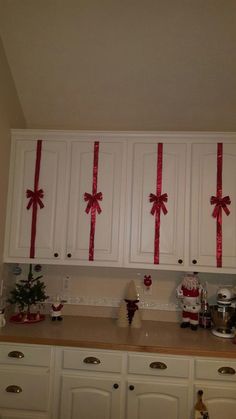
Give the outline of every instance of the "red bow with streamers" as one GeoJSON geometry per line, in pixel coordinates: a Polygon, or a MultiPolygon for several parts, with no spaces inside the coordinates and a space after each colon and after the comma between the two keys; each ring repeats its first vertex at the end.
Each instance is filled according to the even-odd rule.
{"type": "Polygon", "coordinates": [[[151,211],[150,211],[152,215],[153,215],[159,211],[162,210],[165,216],[168,213],[167,209],[164,203],[168,201],[168,197],[167,193],[163,194],[159,196],[155,195],[151,193],[149,196],[149,200],[151,204],[153,201],[153,205],[151,211]]]}
{"type": "Polygon", "coordinates": [[[43,202],[40,200],[44,197],[44,193],[42,189],[35,191],[33,191],[29,189],[27,189],[26,194],[27,198],[30,198],[30,200],[27,206],[27,209],[31,209],[30,208],[33,204],[38,205],[42,209],[44,206],[43,202]]]}
{"type": "Polygon", "coordinates": [[[225,196],[224,198],[220,198],[213,196],[212,196],[210,201],[211,205],[215,205],[215,207],[213,211],[212,216],[215,218],[219,216],[222,208],[227,216],[230,214],[230,211],[227,206],[231,204],[231,201],[229,196],[225,196]]]}
{"type": "Polygon", "coordinates": [[[85,211],[87,214],[91,211],[90,233],[89,250],[89,260],[92,261],[94,260],[94,240],[95,236],[96,214],[96,210],[99,215],[102,211],[98,201],[100,201],[104,198],[101,192],[97,192],[98,165],[99,155],[99,142],[95,140],[94,144],[94,148],[93,169],[92,194],[85,192],[84,195],[84,200],[88,203],[85,211]]]}
{"type": "Polygon", "coordinates": [[[160,221],[161,209],[165,216],[168,213],[165,203],[168,199],[168,195],[166,193],[162,194],[162,175],[163,153],[163,144],[158,142],[157,149],[157,167],[156,190],[156,194],[150,193],[149,198],[149,202],[153,203],[150,213],[155,216],[155,227],[154,250],[154,264],[159,264],[159,258],[160,236],[160,221]]]}
{"type": "Polygon", "coordinates": [[[94,195],[90,194],[86,192],[84,194],[84,199],[87,203],[88,200],[88,203],[86,209],[85,208],[86,213],[90,213],[89,212],[93,207],[100,215],[101,211],[102,211],[98,201],[100,201],[104,198],[103,197],[101,192],[99,192],[94,195]]]}
{"type": "Polygon", "coordinates": [[[218,142],[217,147],[217,179],[216,192],[216,196],[211,196],[210,203],[215,206],[212,215],[216,220],[216,257],[217,267],[222,267],[222,208],[227,216],[231,213],[230,212],[227,206],[231,204],[230,197],[228,196],[222,197],[222,185],[223,163],[223,144],[218,142]]]}
{"type": "Polygon", "coordinates": [[[26,196],[30,199],[26,208],[27,208],[28,211],[32,205],[32,214],[31,231],[30,254],[30,258],[34,258],[35,256],[35,245],[36,235],[37,217],[37,213],[38,205],[41,210],[44,206],[43,202],[40,200],[44,197],[44,193],[42,189],[38,189],[39,177],[40,173],[41,157],[42,144],[42,140],[38,140],[37,142],[36,157],[35,169],[34,182],[34,190],[27,189],[26,192],[26,196]]]}

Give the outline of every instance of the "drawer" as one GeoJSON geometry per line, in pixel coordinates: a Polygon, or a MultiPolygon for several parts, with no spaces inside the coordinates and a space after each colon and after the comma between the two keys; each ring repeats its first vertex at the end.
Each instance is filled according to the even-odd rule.
{"type": "Polygon", "coordinates": [[[181,358],[170,357],[154,355],[129,354],[128,359],[128,372],[132,374],[144,374],[148,375],[166,377],[187,378],[189,375],[189,360],[181,358]]]}
{"type": "Polygon", "coordinates": [[[197,359],[195,362],[195,379],[217,380],[232,381],[236,381],[236,361],[230,360],[223,360],[225,359],[219,360],[205,359],[201,360],[197,359]]]}
{"type": "Polygon", "coordinates": [[[45,373],[27,372],[19,372],[13,369],[9,371],[3,370],[0,369],[0,404],[1,408],[33,410],[44,411],[48,410],[49,402],[49,375],[45,373]]]}
{"type": "Polygon", "coordinates": [[[71,350],[63,350],[63,357],[62,364],[63,368],[68,369],[73,369],[92,371],[117,372],[120,372],[122,368],[122,354],[119,354],[111,352],[106,352],[86,350],[71,350]]]}
{"type": "Polygon", "coordinates": [[[51,354],[52,348],[43,346],[40,347],[32,345],[22,345],[10,344],[4,345],[6,344],[0,344],[0,364],[20,365],[33,366],[46,366],[44,367],[50,366],[51,358],[51,354]]]}

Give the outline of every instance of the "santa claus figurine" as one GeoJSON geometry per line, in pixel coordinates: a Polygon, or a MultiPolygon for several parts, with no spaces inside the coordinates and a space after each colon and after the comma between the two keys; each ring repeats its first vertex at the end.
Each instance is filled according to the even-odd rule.
{"type": "Polygon", "coordinates": [[[182,313],[182,321],[181,326],[182,328],[191,327],[192,330],[197,330],[199,322],[199,313],[201,308],[200,299],[202,288],[197,275],[193,273],[189,273],[184,276],[182,281],[177,288],[177,296],[181,299],[182,313]]]}

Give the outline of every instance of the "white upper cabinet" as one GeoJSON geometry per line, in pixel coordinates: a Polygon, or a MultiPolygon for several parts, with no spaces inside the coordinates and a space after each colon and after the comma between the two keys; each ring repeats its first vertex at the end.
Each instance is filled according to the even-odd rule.
{"type": "Polygon", "coordinates": [[[198,266],[205,267],[218,267],[219,272],[223,268],[236,268],[236,143],[221,142],[219,137],[219,147],[216,143],[192,144],[192,176],[191,199],[191,225],[190,229],[191,245],[190,264],[195,265],[197,270],[198,266]]]}
{"type": "Polygon", "coordinates": [[[19,130],[13,130],[13,135],[4,258],[4,262],[30,262],[34,258],[36,263],[41,263],[128,267],[156,269],[183,270],[234,273],[236,269],[236,133],[134,133],[19,130]]]}
{"type": "Polygon", "coordinates": [[[13,141],[12,148],[11,174],[10,179],[8,217],[6,231],[5,256],[6,261],[22,260],[23,262],[32,257],[48,260],[55,258],[55,253],[60,258],[62,254],[64,226],[63,222],[65,215],[66,199],[65,195],[66,181],[66,169],[67,145],[65,141],[58,141],[55,139],[52,141],[46,141],[42,140],[40,149],[40,140],[28,139],[24,137],[13,141]]]}
{"type": "Polygon", "coordinates": [[[122,262],[124,219],[125,186],[126,178],[125,152],[126,142],[114,136],[84,135],[77,133],[72,134],[67,132],[58,133],[45,131],[41,133],[15,131],[13,138],[12,160],[10,175],[9,202],[4,261],[10,262],[29,262],[33,259],[37,262],[45,263],[117,265],[121,266],[122,262]],[[41,149],[39,151],[37,138],[42,138],[41,149]]]}
{"type": "Polygon", "coordinates": [[[68,260],[76,260],[82,262],[97,262],[103,265],[109,262],[109,264],[122,264],[122,249],[124,216],[125,180],[124,149],[125,143],[115,139],[105,140],[96,141],[85,140],[72,143],[71,154],[71,168],[70,195],[68,217],[67,252],[66,256],[68,260]]]}
{"type": "Polygon", "coordinates": [[[128,230],[128,238],[129,246],[127,251],[128,257],[128,264],[133,264],[145,267],[147,264],[153,268],[165,265],[177,265],[181,266],[184,262],[185,203],[186,155],[186,144],[177,143],[161,142],[161,137],[153,142],[146,141],[134,143],[131,147],[130,154],[134,157],[128,161],[133,161],[133,165],[131,177],[130,191],[127,195],[131,198],[130,215],[130,230],[128,230]]]}

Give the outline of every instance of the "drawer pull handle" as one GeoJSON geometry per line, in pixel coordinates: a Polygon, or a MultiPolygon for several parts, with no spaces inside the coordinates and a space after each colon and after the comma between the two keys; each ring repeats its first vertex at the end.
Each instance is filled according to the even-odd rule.
{"type": "Polygon", "coordinates": [[[236,372],[234,368],[230,367],[222,367],[218,369],[219,374],[226,375],[234,375],[236,372]]]}
{"type": "Polygon", "coordinates": [[[150,363],[150,368],[154,369],[158,369],[163,370],[167,369],[167,365],[166,364],[162,362],[156,362],[158,361],[150,363]]]}
{"type": "Polygon", "coordinates": [[[5,391],[9,393],[20,393],[22,392],[22,388],[20,386],[14,385],[8,385],[10,386],[6,387],[5,391]]]}
{"type": "Polygon", "coordinates": [[[90,364],[97,365],[101,363],[101,362],[98,358],[94,357],[88,357],[86,358],[82,361],[86,364],[90,364]]]}
{"type": "Polygon", "coordinates": [[[24,358],[24,354],[22,352],[18,351],[12,351],[8,353],[8,357],[13,358],[21,359],[24,358]]]}

